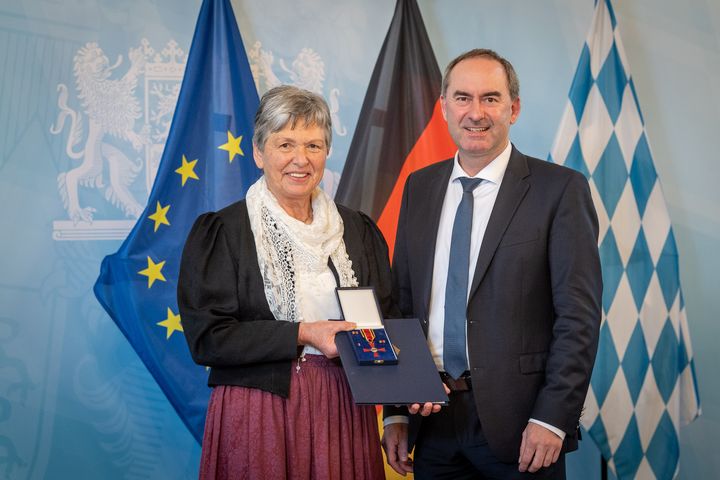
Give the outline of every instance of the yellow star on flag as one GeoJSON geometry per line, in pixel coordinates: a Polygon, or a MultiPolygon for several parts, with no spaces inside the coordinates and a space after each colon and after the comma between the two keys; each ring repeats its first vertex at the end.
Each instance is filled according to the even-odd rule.
{"type": "Polygon", "coordinates": [[[147,268],[138,272],[141,275],[148,276],[148,288],[151,288],[155,280],[166,281],[164,276],[161,271],[163,267],[166,262],[162,261],[156,264],[148,255],[147,260],[148,264],[147,268]]]}
{"type": "Polygon", "coordinates": [[[243,156],[245,156],[240,146],[240,143],[242,139],[242,135],[238,136],[237,138],[233,136],[231,132],[227,130],[227,136],[228,142],[218,147],[218,149],[224,150],[228,152],[229,160],[231,164],[236,154],[243,156]]]}
{"type": "Polygon", "coordinates": [[[195,172],[194,173],[194,168],[198,160],[196,159],[188,162],[184,154],[182,157],[182,166],[174,171],[182,176],[182,186],[184,186],[188,178],[199,180],[199,178],[195,172]]]}
{"type": "Polygon", "coordinates": [[[167,318],[162,321],[156,324],[166,328],[166,339],[169,339],[170,337],[175,331],[184,332],[181,323],[181,318],[179,314],[178,315],[174,314],[168,306],[167,311],[167,318]]]}
{"type": "Polygon", "coordinates": [[[167,218],[167,214],[170,207],[169,204],[163,208],[158,200],[156,210],[153,214],[147,217],[155,222],[154,227],[154,231],[156,232],[161,224],[167,225],[169,226],[170,224],[167,218]]]}

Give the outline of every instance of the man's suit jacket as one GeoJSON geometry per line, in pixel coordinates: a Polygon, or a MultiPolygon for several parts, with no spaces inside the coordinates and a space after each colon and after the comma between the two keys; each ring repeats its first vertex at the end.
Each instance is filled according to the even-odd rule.
{"type": "MultiPolygon", "coordinates": [[[[577,448],[578,425],[596,353],[601,312],[602,282],[597,244],[598,223],[587,180],[577,171],[524,155],[514,147],[483,239],[470,289],[467,311],[467,338],[474,397],[484,434],[492,451],[503,462],[517,462],[522,433],[530,418],[545,422],[566,432],[565,452],[577,448]]],[[[403,315],[419,318],[427,334],[430,295],[437,231],[442,207],[453,165],[451,159],[414,172],[406,182],[398,225],[393,263],[394,293],[403,315]]],[[[410,420],[410,443],[414,443],[421,418],[415,414],[410,420]]],[[[385,416],[399,413],[396,409],[387,408],[385,416]]]]}

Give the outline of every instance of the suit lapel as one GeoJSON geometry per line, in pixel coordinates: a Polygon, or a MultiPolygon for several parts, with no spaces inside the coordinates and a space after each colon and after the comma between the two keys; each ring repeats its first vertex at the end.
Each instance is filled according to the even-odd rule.
{"type": "Polygon", "coordinates": [[[475,294],[485,274],[503,235],[507,228],[517,208],[530,186],[528,179],[529,171],[525,156],[518,151],[513,146],[509,162],[483,238],[470,291],[469,299],[475,294]]]}
{"type": "Polygon", "coordinates": [[[425,316],[429,311],[429,307],[434,265],[434,258],[440,218],[449,179],[453,168],[454,159],[445,163],[439,172],[439,176],[429,177],[428,182],[420,187],[425,193],[424,208],[419,209],[418,223],[412,231],[419,236],[419,241],[415,244],[420,247],[420,251],[412,258],[411,262],[418,262],[417,278],[423,278],[421,294],[420,298],[426,299],[425,306],[425,316]]]}

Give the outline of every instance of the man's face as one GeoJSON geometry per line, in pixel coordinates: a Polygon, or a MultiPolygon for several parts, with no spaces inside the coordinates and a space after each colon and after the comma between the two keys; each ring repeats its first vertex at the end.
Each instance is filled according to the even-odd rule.
{"type": "Polygon", "coordinates": [[[461,163],[465,162],[484,167],[505,149],[509,140],[509,130],[520,112],[520,99],[511,100],[505,71],[500,63],[490,58],[476,57],[461,61],[451,70],[447,90],[441,100],[443,115],[447,122],[449,132],[459,150],[461,163]]]}

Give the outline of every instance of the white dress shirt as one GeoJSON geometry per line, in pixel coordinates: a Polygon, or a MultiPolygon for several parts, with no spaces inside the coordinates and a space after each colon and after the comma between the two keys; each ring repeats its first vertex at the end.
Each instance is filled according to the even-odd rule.
{"type": "MultiPolygon", "coordinates": [[[[429,307],[428,343],[434,360],[439,370],[444,371],[443,360],[444,316],[445,294],[448,272],[452,231],[456,212],[463,195],[463,190],[459,177],[470,177],[461,167],[456,153],[453,166],[441,212],[436,241],[431,292],[429,307]]],[[[511,154],[511,144],[509,143],[503,152],[472,178],[480,178],[484,180],[473,190],[473,213],[471,234],[470,257],[468,268],[468,293],[473,277],[482,241],[511,154]]]]}

